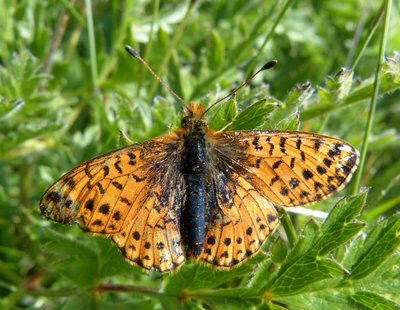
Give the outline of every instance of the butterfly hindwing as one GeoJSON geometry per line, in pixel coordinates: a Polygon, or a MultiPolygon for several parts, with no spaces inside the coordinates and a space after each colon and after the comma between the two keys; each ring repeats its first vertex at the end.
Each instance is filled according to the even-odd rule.
{"type": "Polygon", "coordinates": [[[216,200],[216,205],[211,211],[211,217],[208,224],[203,253],[201,259],[211,264],[219,267],[230,268],[234,267],[244,261],[257,252],[268,235],[274,230],[278,223],[278,215],[273,205],[267,200],[246,180],[228,167],[224,162],[220,161],[216,167],[214,167],[213,180],[215,184],[216,200]]]}
{"type": "Polygon", "coordinates": [[[173,173],[166,173],[168,177],[163,179],[154,190],[154,194],[147,197],[139,211],[137,216],[119,233],[112,235],[112,239],[118,246],[121,252],[132,262],[137,265],[149,270],[154,269],[163,272],[172,270],[183,264],[185,260],[181,238],[179,220],[180,216],[176,216],[180,212],[182,196],[180,182],[182,181],[175,177],[173,173]],[[162,196],[167,199],[164,202],[162,196]]]}

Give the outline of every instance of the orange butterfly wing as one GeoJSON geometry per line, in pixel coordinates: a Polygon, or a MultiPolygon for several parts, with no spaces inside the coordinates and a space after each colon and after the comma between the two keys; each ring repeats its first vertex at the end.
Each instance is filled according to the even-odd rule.
{"type": "Polygon", "coordinates": [[[81,229],[92,233],[111,235],[123,254],[133,263],[148,269],[156,269],[162,271],[174,269],[185,261],[182,250],[180,233],[178,220],[180,216],[182,197],[181,189],[180,158],[182,144],[177,136],[173,134],[116,150],[83,163],[59,179],[56,183],[51,186],[42,199],[40,206],[41,212],[48,218],[61,223],[73,224],[77,223],[81,229]]]}
{"type": "Polygon", "coordinates": [[[271,203],[266,199],[244,178],[228,168],[224,164],[220,162],[219,167],[214,170],[212,178],[215,185],[216,193],[215,208],[212,208],[204,242],[204,248],[200,258],[201,259],[213,265],[220,267],[232,268],[244,261],[257,252],[266,238],[271,234],[278,224],[278,216],[277,212],[271,203]]]}
{"type": "Polygon", "coordinates": [[[266,237],[274,230],[278,223],[278,218],[274,205],[289,206],[305,205],[322,199],[340,190],[348,182],[358,163],[358,151],[342,140],[331,137],[304,132],[278,131],[238,131],[225,133],[209,131],[208,139],[212,150],[213,176],[217,205],[208,226],[202,259],[211,264],[221,267],[233,267],[258,251],[266,237]]]}

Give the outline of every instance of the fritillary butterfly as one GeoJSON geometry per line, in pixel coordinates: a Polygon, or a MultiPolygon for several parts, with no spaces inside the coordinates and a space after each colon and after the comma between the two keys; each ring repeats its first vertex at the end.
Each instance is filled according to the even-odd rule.
{"type": "MultiPolygon", "coordinates": [[[[125,257],[134,264],[149,270],[172,271],[182,266],[187,258],[197,261],[203,261],[220,268],[233,268],[258,252],[264,241],[278,225],[278,214],[274,206],[301,206],[323,199],[342,189],[351,177],[358,164],[358,153],[355,148],[340,139],[307,132],[258,130],[225,132],[211,130],[204,119],[205,112],[202,105],[192,103],[187,108],[187,114],[183,119],[179,129],[164,136],[118,149],[83,163],[63,176],[48,189],[41,201],[40,210],[45,217],[64,224],[78,224],[83,231],[111,237],[125,257]]],[[[128,51],[138,59],[145,62],[128,46],[128,51]]],[[[249,79],[237,89],[248,83],[249,79]]]]}

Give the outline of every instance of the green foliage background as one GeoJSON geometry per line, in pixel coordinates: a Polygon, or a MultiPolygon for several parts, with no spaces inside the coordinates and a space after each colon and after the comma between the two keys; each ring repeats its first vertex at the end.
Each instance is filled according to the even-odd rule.
{"type": "Polygon", "coordinates": [[[74,309],[78,308],[121,309],[177,308],[212,309],[257,307],[263,309],[394,309],[400,302],[399,208],[400,96],[400,76],[399,57],[394,51],[400,48],[399,2],[347,1],[289,1],[269,0],[195,1],[191,4],[180,1],[0,1],[0,308],[74,309]],[[361,150],[364,142],[369,146],[361,176],[362,191],[354,181],[339,195],[309,207],[331,213],[326,220],[281,211],[283,224],[265,244],[262,252],[233,271],[215,271],[205,266],[188,263],[175,274],[147,273],[126,263],[115,247],[106,239],[85,234],[77,228],[47,222],[39,215],[38,204],[44,191],[64,173],[83,161],[125,144],[120,132],[136,141],[142,141],[174,129],[180,120],[180,104],[135,60],[124,51],[124,44],[132,44],[162,78],[187,101],[200,101],[207,105],[226,94],[233,86],[270,59],[279,59],[279,64],[274,69],[259,76],[235,98],[220,105],[209,114],[211,127],[218,130],[231,121],[230,129],[300,129],[341,137],[361,150]],[[382,81],[374,113],[370,108],[376,78],[382,81]],[[387,59],[377,73],[380,51],[387,59]],[[389,8],[390,26],[385,28],[385,7],[389,8]],[[372,122],[371,133],[366,137],[368,117],[372,122]],[[339,200],[345,194],[354,196],[339,200]],[[387,46],[380,40],[387,37],[387,46]]]}

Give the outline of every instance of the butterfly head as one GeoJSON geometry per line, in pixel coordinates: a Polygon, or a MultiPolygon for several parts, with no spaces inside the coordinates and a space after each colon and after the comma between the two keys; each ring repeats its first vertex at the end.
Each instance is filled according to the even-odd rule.
{"type": "Polygon", "coordinates": [[[183,129],[184,135],[188,135],[199,134],[204,135],[208,127],[208,126],[207,122],[203,119],[204,112],[204,108],[201,104],[197,104],[191,103],[188,107],[188,115],[184,116],[181,122],[181,128],[183,129]]]}

